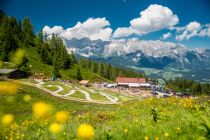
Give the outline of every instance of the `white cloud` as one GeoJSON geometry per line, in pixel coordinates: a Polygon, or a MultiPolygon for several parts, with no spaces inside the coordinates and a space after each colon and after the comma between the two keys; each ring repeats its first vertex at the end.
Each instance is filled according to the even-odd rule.
{"type": "Polygon", "coordinates": [[[201,27],[201,24],[195,21],[194,22],[190,22],[186,27],[186,30],[190,32],[199,31],[200,31],[201,27]]]}
{"type": "Polygon", "coordinates": [[[130,27],[119,27],[121,28],[117,28],[113,34],[113,37],[126,37],[133,34],[138,34],[138,31],[137,31],[130,27]]]}
{"type": "Polygon", "coordinates": [[[47,33],[47,35],[51,35],[52,33],[57,34],[62,37],[69,40],[73,38],[81,39],[82,38],[87,37],[92,40],[95,40],[100,39],[105,41],[110,40],[112,33],[112,29],[109,27],[107,27],[111,25],[110,24],[108,20],[105,19],[107,18],[90,18],[83,22],[84,23],[79,22],[74,26],[70,28],[68,28],[64,30],[63,29],[61,26],[56,26],[52,28],[45,26],[43,29],[43,31],[47,33]]]}
{"type": "Polygon", "coordinates": [[[48,35],[52,35],[54,33],[55,34],[59,34],[63,32],[63,27],[61,26],[55,26],[51,28],[48,26],[44,26],[43,31],[44,34],[48,35]]]}
{"type": "Polygon", "coordinates": [[[123,37],[128,36],[134,34],[140,35],[144,34],[148,34],[148,33],[160,30],[165,28],[169,28],[175,25],[179,22],[179,19],[177,15],[173,14],[173,12],[167,7],[161,6],[163,5],[152,4],[146,9],[145,10],[140,12],[140,17],[134,19],[130,21],[130,27],[128,27],[118,28],[114,33],[113,37],[123,37]]]}
{"type": "Polygon", "coordinates": [[[200,31],[200,34],[199,35],[203,37],[208,36],[206,37],[210,37],[210,24],[206,24],[208,25],[205,25],[204,29],[200,31]]]}
{"type": "Polygon", "coordinates": [[[167,28],[170,30],[176,30],[177,33],[179,33],[185,30],[185,27],[173,27],[175,26],[167,28]]]}
{"type": "Polygon", "coordinates": [[[176,38],[178,41],[187,40],[191,38],[196,36],[205,37],[205,36],[210,37],[210,25],[206,24],[208,25],[202,25],[198,22],[196,21],[192,21],[194,22],[191,22],[187,25],[185,26],[183,32],[182,30],[181,34],[176,35],[176,38]]]}
{"type": "Polygon", "coordinates": [[[164,34],[163,35],[161,38],[163,40],[165,40],[173,36],[172,35],[169,31],[168,33],[164,34]]]}

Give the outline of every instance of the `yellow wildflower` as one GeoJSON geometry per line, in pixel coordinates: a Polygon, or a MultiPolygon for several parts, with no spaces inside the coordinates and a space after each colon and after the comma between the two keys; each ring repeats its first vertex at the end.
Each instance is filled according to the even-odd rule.
{"type": "Polygon", "coordinates": [[[93,139],[94,135],[94,130],[92,126],[87,124],[81,124],[78,129],[77,132],[78,138],[82,140],[89,140],[93,139]]]}
{"type": "Polygon", "coordinates": [[[49,128],[50,132],[54,133],[55,134],[59,133],[60,131],[61,133],[62,127],[60,124],[56,123],[52,123],[49,128]]]}
{"type": "Polygon", "coordinates": [[[149,137],[147,136],[145,136],[145,140],[149,140],[149,137]]]}
{"type": "Polygon", "coordinates": [[[128,131],[128,129],[124,129],[124,132],[127,133],[128,131]]]}
{"type": "Polygon", "coordinates": [[[3,126],[4,125],[8,125],[12,123],[14,119],[14,116],[11,114],[7,114],[3,116],[1,121],[2,121],[3,126]]]}
{"type": "Polygon", "coordinates": [[[56,121],[60,123],[65,123],[68,119],[69,117],[68,112],[64,111],[60,111],[59,113],[58,111],[55,115],[56,121]]]}
{"type": "Polygon", "coordinates": [[[165,133],[164,136],[167,137],[170,135],[167,133],[165,133]]]}
{"type": "Polygon", "coordinates": [[[179,126],[177,129],[176,127],[176,133],[180,133],[181,128],[180,130],[179,126]]]}
{"type": "Polygon", "coordinates": [[[17,89],[17,84],[6,82],[0,82],[0,95],[2,95],[7,94],[8,96],[8,94],[11,95],[15,94],[17,92],[18,88],[17,89]]]}
{"type": "Polygon", "coordinates": [[[155,140],[159,140],[159,137],[155,137],[155,140]]]}
{"type": "Polygon", "coordinates": [[[34,104],[32,110],[33,108],[33,112],[34,116],[39,118],[48,116],[50,112],[51,108],[50,105],[47,104],[43,102],[38,102],[34,104]]]}
{"type": "Polygon", "coordinates": [[[29,102],[31,100],[31,96],[29,95],[25,95],[23,98],[23,99],[25,102],[29,102]]]}

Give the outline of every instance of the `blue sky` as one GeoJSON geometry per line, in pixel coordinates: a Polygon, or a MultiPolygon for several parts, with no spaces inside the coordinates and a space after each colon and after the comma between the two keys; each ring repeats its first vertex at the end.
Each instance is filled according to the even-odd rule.
{"type": "MultiPolygon", "coordinates": [[[[30,18],[35,28],[35,33],[47,25],[48,27],[61,26],[65,31],[65,29],[74,27],[79,20],[82,24],[88,19],[92,17],[94,23],[96,18],[101,18],[105,17],[109,24],[105,24],[103,28],[109,28],[112,30],[111,35],[120,27],[124,27],[134,34],[130,35],[125,38],[129,37],[134,36],[144,40],[156,40],[161,39],[162,34],[170,33],[172,36],[167,38],[163,41],[168,41],[176,43],[181,43],[189,47],[195,48],[196,47],[201,47],[210,48],[210,36],[206,33],[201,35],[201,31],[208,31],[209,26],[205,25],[210,23],[210,0],[0,0],[0,7],[7,15],[14,16],[19,19],[22,19],[26,16],[30,18]],[[173,24],[169,24],[175,27],[186,27],[182,31],[177,33],[176,29],[172,30],[169,30],[169,25],[164,25],[160,24],[165,28],[160,28],[158,27],[151,31],[145,29],[144,33],[136,30],[141,30],[142,26],[135,27],[129,24],[131,20],[139,18],[141,21],[146,18],[141,19],[140,12],[144,11],[154,4],[157,4],[163,7],[170,9],[172,13],[178,17],[179,21],[173,24]],[[175,37],[184,33],[184,32],[188,32],[184,37],[179,40],[175,37]],[[189,24],[196,29],[187,30],[187,25],[189,24]],[[193,22],[193,24],[189,23],[193,22]]],[[[107,33],[110,34],[109,29],[106,29],[107,33]]],[[[120,34],[120,38],[125,36],[120,34]]],[[[150,9],[155,9],[154,7],[150,9]]]]}

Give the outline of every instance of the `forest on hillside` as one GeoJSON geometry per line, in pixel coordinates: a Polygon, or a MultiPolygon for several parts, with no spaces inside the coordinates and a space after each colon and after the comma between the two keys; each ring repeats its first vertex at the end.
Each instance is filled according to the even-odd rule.
{"type": "Polygon", "coordinates": [[[184,79],[180,78],[177,78],[173,80],[169,80],[166,82],[166,86],[170,89],[174,89],[172,90],[179,92],[183,92],[188,93],[194,95],[201,95],[206,94],[210,95],[210,84],[208,83],[202,83],[191,80],[184,79]]]}
{"type": "Polygon", "coordinates": [[[31,67],[29,67],[27,58],[24,54],[22,61],[19,63],[15,63],[14,59],[19,53],[23,53],[25,48],[35,47],[37,52],[41,59],[42,63],[53,67],[51,74],[60,77],[59,70],[66,69],[70,69],[74,65],[78,65],[76,76],[78,80],[82,79],[80,72],[81,72],[80,67],[83,68],[88,69],[97,74],[109,80],[114,80],[118,76],[142,77],[146,76],[136,71],[126,69],[121,67],[117,67],[110,64],[107,64],[103,62],[98,62],[90,60],[84,59],[76,59],[74,52],[68,53],[64,44],[62,40],[59,36],[53,34],[52,36],[48,37],[41,31],[36,35],[34,32],[34,28],[29,18],[25,18],[21,21],[19,21],[13,17],[6,16],[4,12],[0,10],[0,62],[11,62],[16,64],[15,67],[24,72],[29,73],[31,72],[31,67]]]}

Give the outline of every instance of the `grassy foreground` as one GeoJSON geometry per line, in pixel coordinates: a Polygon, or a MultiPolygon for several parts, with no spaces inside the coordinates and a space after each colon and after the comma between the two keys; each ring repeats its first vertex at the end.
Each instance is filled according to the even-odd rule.
{"type": "Polygon", "coordinates": [[[195,99],[197,100],[187,99],[166,98],[164,99],[152,99],[152,98],[141,101],[124,102],[122,105],[106,105],[83,103],[60,99],[52,96],[38,89],[26,86],[20,86],[16,95],[12,96],[0,95],[0,119],[5,114],[14,114],[14,122],[8,126],[0,125],[0,139],[19,139],[24,140],[37,139],[41,140],[48,139],[68,140],[77,139],[77,130],[80,125],[84,123],[89,124],[94,128],[94,139],[101,140],[141,140],[143,139],[164,140],[168,139],[173,140],[183,140],[209,139],[210,131],[206,129],[210,127],[210,104],[209,100],[195,99]],[[38,102],[42,101],[51,105],[52,109],[51,114],[47,117],[43,119],[33,117],[32,107],[34,103],[38,102]],[[56,134],[49,131],[50,124],[55,123],[55,113],[58,111],[68,111],[70,116],[67,122],[62,123],[62,130],[56,134]],[[25,95],[30,95],[31,100],[24,100],[25,95]]]}

